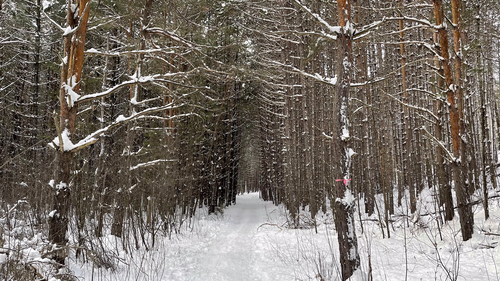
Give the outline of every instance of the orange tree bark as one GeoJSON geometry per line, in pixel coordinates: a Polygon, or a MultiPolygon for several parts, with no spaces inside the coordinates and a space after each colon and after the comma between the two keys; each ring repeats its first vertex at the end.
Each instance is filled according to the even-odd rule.
{"type": "MultiPolygon", "coordinates": [[[[456,72],[457,84],[454,84],[450,59],[448,48],[448,38],[444,22],[444,16],[442,0],[434,0],[434,11],[436,22],[439,27],[438,32],[441,48],[441,53],[445,78],[447,89],[447,99],[449,104],[451,132],[452,146],[452,151],[455,159],[452,164],[455,188],[457,199],[457,205],[460,218],[462,237],[465,242],[472,237],[474,220],[471,207],[469,203],[469,197],[466,189],[465,180],[462,169],[461,158],[462,154],[461,147],[461,132],[463,135],[463,124],[460,120],[461,116],[463,119],[463,101],[462,92],[460,88],[461,70],[461,60],[457,58],[456,72]],[[462,124],[462,130],[460,127],[462,124]]],[[[459,23],[461,17],[456,18],[458,11],[458,0],[452,0],[452,11],[454,22],[459,23]]],[[[455,40],[459,40],[455,44],[456,51],[459,51],[460,47],[459,39],[460,31],[455,28],[454,33],[456,33],[455,40]]]]}
{"type": "Polygon", "coordinates": [[[467,181],[470,185],[474,184],[466,179],[467,168],[466,161],[466,148],[467,142],[463,140],[467,139],[467,134],[465,131],[464,103],[462,83],[462,72],[461,31],[461,0],[452,0],[451,4],[453,27],[453,31],[455,58],[455,95],[458,114],[459,130],[460,152],[462,163],[456,163],[462,166],[458,168],[460,171],[460,184],[456,186],[457,202],[461,225],[462,236],[464,241],[468,240],[472,237],[474,221],[472,209],[470,202],[470,193],[475,189],[465,184],[467,181]]]}
{"type": "MultiPolygon", "coordinates": [[[[436,151],[437,171],[437,175],[439,190],[440,206],[445,205],[445,220],[449,221],[453,220],[454,216],[454,210],[453,199],[451,191],[451,185],[449,181],[449,177],[445,170],[444,162],[445,160],[443,154],[445,153],[441,147],[437,147],[436,151]]],[[[445,118],[443,111],[443,102],[439,99],[434,100],[434,107],[435,113],[438,117],[440,121],[435,123],[435,133],[436,139],[442,141],[443,137],[442,128],[445,118]]],[[[437,92],[443,88],[444,82],[445,81],[441,78],[445,76],[443,70],[441,67],[441,63],[437,57],[436,62],[436,68],[440,70],[437,75],[437,92]]],[[[436,45],[438,41],[436,34],[434,35],[434,41],[436,45]]],[[[441,51],[438,49],[438,53],[441,51]]]]}
{"type": "MultiPolygon", "coordinates": [[[[89,10],[90,0],[68,0],[66,30],[64,36],[63,63],[61,73],[61,84],[59,96],[60,108],[60,117],[58,127],[58,134],[68,134],[70,138],[74,132],[77,112],[77,106],[74,102],[75,95],[71,95],[71,91],[77,94],[79,93],[79,85],[83,64],[85,39],[89,14],[89,10]]],[[[70,169],[73,157],[73,153],[69,147],[66,150],[59,136],[59,147],[57,153],[56,164],[57,166],[55,183],[56,191],[54,199],[54,206],[50,216],[49,227],[49,240],[61,249],[66,243],[66,233],[68,226],[68,215],[70,207],[70,169]]],[[[56,252],[54,259],[62,265],[67,255],[66,251],[61,250],[56,252]]]]}

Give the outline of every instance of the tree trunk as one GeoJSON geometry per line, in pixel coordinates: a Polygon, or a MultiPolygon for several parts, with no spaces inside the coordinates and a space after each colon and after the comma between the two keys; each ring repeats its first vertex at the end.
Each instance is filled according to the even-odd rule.
{"type": "MultiPolygon", "coordinates": [[[[455,157],[462,158],[463,163],[457,163],[459,167],[457,169],[459,184],[455,183],[457,198],[457,202],[461,225],[463,240],[466,241],[472,237],[474,221],[471,205],[469,203],[470,199],[470,195],[475,189],[471,180],[466,180],[467,171],[466,159],[465,158],[467,150],[467,140],[468,135],[465,131],[464,103],[462,83],[462,73],[461,27],[461,10],[462,6],[460,0],[452,0],[451,3],[453,27],[454,47],[455,55],[455,77],[454,98],[457,106],[458,122],[458,136],[452,131],[452,137],[454,143],[458,142],[460,151],[455,152],[455,144],[454,147],[454,153],[455,157]],[[458,140],[454,140],[457,136],[458,140]]],[[[453,126],[456,130],[457,125],[453,126]]],[[[452,107],[454,103],[450,103],[452,107]]],[[[449,83],[448,88],[451,88],[449,83]]]]}
{"type": "MultiPolygon", "coordinates": [[[[451,221],[454,217],[454,212],[453,199],[451,191],[451,187],[445,165],[445,160],[443,155],[444,151],[439,145],[436,149],[437,173],[437,177],[439,189],[439,204],[445,206],[445,221],[451,221]]],[[[443,135],[442,131],[443,127],[443,123],[445,120],[445,115],[443,111],[443,103],[440,99],[434,100],[434,112],[439,120],[434,127],[436,139],[443,142],[443,135]]],[[[437,84],[436,93],[439,93],[444,88],[444,80],[441,78],[444,77],[444,72],[441,64],[438,58],[436,56],[435,61],[436,68],[439,69],[437,76],[436,74],[437,84]]],[[[437,37],[434,34],[434,42],[439,48],[438,53],[440,50],[437,37]]]]}
{"type": "MultiPolygon", "coordinates": [[[[489,133],[487,127],[488,126],[486,109],[487,111],[486,98],[486,92],[484,84],[484,70],[481,55],[481,46],[478,39],[477,44],[477,50],[476,55],[478,72],[477,73],[478,92],[480,99],[480,122],[481,136],[480,134],[481,141],[480,145],[481,149],[482,159],[482,165],[481,172],[483,195],[483,203],[485,219],[486,221],[489,217],[488,193],[487,174],[486,167],[490,162],[488,158],[488,143],[487,141],[489,133]]],[[[477,28],[476,33],[477,31],[479,35],[480,27],[480,17],[476,18],[477,28]]]]}
{"type": "MultiPolygon", "coordinates": [[[[412,156],[415,154],[412,151],[413,132],[411,127],[410,120],[409,110],[407,106],[403,106],[404,118],[405,129],[403,133],[403,173],[405,184],[404,184],[408,189],[410,197],[410,212],[413,213],[416,211],[416,196],[415,187],[412,174],[413,168],[413,160],[412,156]]],[[[404,39],[404,21],[400,19],[399,24],[399,34],[401,43],[400,44],[401,67],[402,87],[403,99],[404,103],[408,104],[409,102],[407,89],[406,66],[406,59],[404,39]]]]}
{"type": "MultiPolygon", "coordinates": [[[[443,67],[447,91],[447,98],[449,105],[451,130],[452,150],[454,158],[452,165],[454,181],[463,239],[465,241],[471,238],[473,231],[473,216],[471,207],[469,204],[469,196],[466,187],[462,169],[462,161],[466,160],[461,158],[462,151],[461,148],[460,124],[461,126],[460,116],[464,115],[458,111],[463,110],[462,92],[460,86],[454,84],[448,50],[448,38],[446,30],[444,27],[444,16],[442,2],[441,0],[434,0],[434,11],[436,19],[436,24],[441,27],[438,30],[441,49],[441,55],[443,62],[443,67]]],[[[453,18],[455,25],[459,25],[458,6],[458,0],[452,0],[452,6],[453,18]]],[[[454,30],[455,40],[455,47],[459,52],[460,41],[458,27],[454,30]]],[[[459,62],[456,71],[456,77],[461,77],[460,71],[461,61],[458,57],[459,62]]]]}
{"type": "Polygon", "coordinates": [[[339,22],[342,29],[338,39],[339,44],[337,69],[338,73],[337,92],[334,102],[334,112],[337,116],[334,120],[334,133],[339,136],[334,138],[334,158],[337,162],[335,172],[336,197],[334,202],[335,208],[335,223],[338,234],[338,238],[340,254],[340,261],[342,272],[342,280],[348,280],[360,266],[360,259],[358,249],[354,223],[354,196],[351,191],[350,186],[351,175],[350,174],[352,151],[350,147],[349,124],[349,92],[352,64],[352,35],[349,26],[351,20],[350,15],[351,13],[350,2],[346,0],[337,0],[338,8],[339,22]]]}
{"type": "MultiPolygon", "coordinates": [[[[489,150],[488,151],[488,157],[489,161],[487,162],[489,167],[489,173],[491,185],[493,190],[496,190],[498,186],[496,178],[496,162],[497,164],[496,156],[498,152],[496,145],[496,141],[495,134],[490,134],[490,128],[495,133],[495,107],[491,105],[492,101],[494,104],[496,101],[495,97],[494,84],[494,78],[492,62],[490,59],[488,63],[487,75],[488,87],[486,94],[486,102],[489,109],[490,114],[487,118],[491,125],[486,127],[487,142],[489,150]]],[[[493,46],[492,42],[489,46],[493,46]]]]}
{"type": "MultiPolygon", "coordinates": [[[[78,1],[79,9],[72,11],[72,1],[68,0],[67,21],[66,26],[73,29],[78,26],[80,27],[73,32],[64,36],[64,60],[61,72],[61,83],[59,96],[60,108],[60,117],[58,126],[59,142],[58,154],[56,160],[57,169],[55,182],[56,184],[56,193],[54,197],[54,209],[51,214],[49,225],[49,240],[59,247],[63,247],[67,241],[65,236],[68,225],[68,215],[70,208],[70,172],[73,156],[73,152],[69,150],[65,150],[62,140],[61,134],[65,134],[70,138],[74,132],[77,112],[77,106],[72,99],[76,96],[69,93],[69,88],[78,95],[83,64],[85,40],[89,15],[89,6],[91,0],[82,0],[78,1]],[[78,11],[78,15],[74,14],[78,11]]],[[[57,251],[54,259],[63,265],[67,255],[67,251],[57,251]]]]}

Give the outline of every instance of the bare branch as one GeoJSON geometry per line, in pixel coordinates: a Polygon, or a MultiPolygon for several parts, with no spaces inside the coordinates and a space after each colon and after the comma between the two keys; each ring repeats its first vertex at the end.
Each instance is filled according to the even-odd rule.
{"type": "Polygon", "coordinates": [[[422,130],[428,135],[431,140],[432,140],[440,147],[445,151],[447,156],[447,160],[452,163],[457,161],[457,160],[453,155],[444,145],[444,144],[427,131],[427,130],[424,125],[421,129],[422,130]]]}

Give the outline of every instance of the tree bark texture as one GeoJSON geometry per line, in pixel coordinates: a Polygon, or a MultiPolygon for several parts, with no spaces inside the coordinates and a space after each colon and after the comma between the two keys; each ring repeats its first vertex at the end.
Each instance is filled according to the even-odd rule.
{"type": "MultiPolygon", "coordinates": [[[[463,104],[460,86],[454,83],[449,53],[448,36],[445,27],[444,18],[443,5],[441,0],[434,0],[434,11],[436,23],[439,27],[438,32],[441,49],[441,54],[446,86],[446,92],[449,105],[452,148],[454,159],[452,165],[454,181],[457,198],[457,202],[463,240],[466,241],[471,238],[473,231],[473,216],[471,207],[469,204],[469,197],[465,183],[466,180],[462,170],[462,163],[466,159],[461,159],[462,153],[461,146],[461,142],[460,116],[463,116],[463,104]]],[[[453,14],[457,13],[458,3],[452,5],[453,14]]],[[[459,35],[454,40],[460,40],[459,35]]],[[[453,18],[458,23],[459,19],[453,18]]],[[[457,73],[461,72],[458,68],[457,73]]],[[[453,0],[452,2],[457,2],[457,0],[453,0]]],[[[459,74],[455,77],[461,77],[459,74]]]]}
{"type": "MultiPolygon", "coordinates": [[[[83,62],[86,32],[89,15],[89,5],[91,0],[81,0],[76,2],[69,0],[67,10],[67,20],[66,27],[74,31],[64,35],[63,63],[61,73],[61,83],[59,95],[60,110],[59,129],[59,135],[65,132],[71,137],[75,130],[76,117],[78,108],[69,91],[79,93],[80,84],[83,62]]],[[[60,141],[56,159],[57,167],[55,183],[56,183],[56,193],[54,197],[54,209],[49,224],[49,240],[59,247],[63,247],[67,241],[65,236],[68,225],[68,217],[71,201],[69,200],[71,192],[70,185],[71,165],[74,152],[65,150],[60,136],[60,141]]],[[[55,258],[56,261],[63,264],[67,255],[67,251],[57,251],[55,258]]]]}
{"type": "Polygon", "coordinates": [[[338,6],[339,24],[342,28],[338,38],[338,62],[337,69],[338,73],[337,88],[333,111],[336,116],[334,119],[334,152],[334,158],[337,163],[337,167],[334,172],[335,178],[336,197],[334,203],[335,207],[335,224],[338,234],[338,238],[340,254],[340,261],[342,272],[342,280],[348,280],[360,266],[360,260],[354,222],[354,198],[350,188],[351,174],[350,174],[352,151],[350,147],[349,124],[349,90],[351,77],[352,61],[352,33],[350,27],[351,11],[350,2],[346,0],[337,0],[338,6]]]}

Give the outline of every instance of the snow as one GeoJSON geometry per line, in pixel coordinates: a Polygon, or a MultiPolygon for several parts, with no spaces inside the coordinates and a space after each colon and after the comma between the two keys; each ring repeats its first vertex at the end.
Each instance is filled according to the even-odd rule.
{"type": "Polygon", "coordinates": [[[340,33],[341,29],[341,27],[339,26],[332,26],[318,14],[312,12],[309,8],[305,6],[298,0],[294,0],[299,6],[309,14],[326,28],[330,33],[335,35],[340,33]]]}
{"type": "Polygon", "coordinates": [[[0,256],[0,264],[1,264],[7,261],[8,257],[7,254],[1,253],[0,256]]]}
{"type": "MultiPolygon", "coordinates": [[[[63,144],[63,150],[66,151],[73,151],[92,143],[94,143],[97,139],[90,135],[75,144],[71,141],[70,137],[70,133],[67,128],[61,133],[61,137],[63,144]]],[[[58,149],[60,147],[59,138],[57,135],[49,145],[50,146],[54,149],[58,149]]]]}
{"type": "MultiPolygon", "coordinates": [[[[279,228],[271,226],[262,226],[267,220],[268,213],[276,209],[271,203],[261,201],[257,192],[238,197],[236,205],[228,208],[221,217],[205,214],[201,215],[193,231],[175,237],[170,240],[164,239],[156,251],[136,253],[134,258],[127,256],[123,257],[130,266],[121,265],[116,273],[105,271],[95,270],[93,280],[155,280],[186,281],[190,280],[219,281],[234,281],[266,280],[285,281],[294,280],[293,272],[274,255],[270,251],[271,242],[279,228]],[[103,274],[108,275],[103,279],[97,279],[103,274]]],[[[78,276],[85,280],[92,280],[92,265],[72,263],[70,266],[78,276]]],[[[109,237],[111,244],[116,245],[115,238],[109,237]]]]}
{"type": "Polygon", "coordinates": [[[324,80],[328,83],[334,85],[336,85],[337,81],[337,77],[335,76],[333,77],[325,77],[324,80]]]}
{"type": "Polygon", "coordinates": [[[342,130],[342,134],[340,138],[344,141],[349,139],[350,138],[349,131],[346,127],[343,127],[342,130]]]}
{"type": "Polygon", "coordinates": [[[349,158],[350,158],[355,155],[357,154],[352,148],[348,148],[348,150],[347,154],[349,158]]]}
{"type": "Polygon", "coordinates": [[[349,70],[351,67],[351,63],[349,61],[348,57],[344,57],[343,62],[343,67],[345,71],[349,71],[349,70]]]}
{"type": "MultiPolygon", "coordinates": [[[[143,280],[166,280],[177,281],[200,280],[208,281],[217,280],[271,280],[275,281],[310,280],[339,280],[340,272],[337,237],[331,213],[319,213],[316,219],[317,232],[307,210],[301,213],[300,229],[287,228],[287,218],[285,209],[259,199],[258,192],[238,196],[237,204],[226,209],[223,215],[208,215],[200,211],[192,229],[170,239],[162,238],[155,250],[149,252],[142,249],[130,255],[119,253],[125,264],[119,264],[116,272],[93,268],[88,264],[70,262],[70,267],[81,280],[108,280],[112,281],[143,280]]],[[[383,238],[376,213],[371,218],[363,214],[364,232],[361,232],[360,222],[355,214],[355,224],[359,247],[358,252],[361,258],[361,266],[350,280],[355,281],[368,280],[368,272],[372,272],[373,280],[447,280],[448,276],[457,276],[459,280],[497,280],[500,275],[496,268],[500,260],[499,236],[479,234],[480,229],[494,233],[499,233],[498,219],[500,215],[500,204],[491,204],[491,219],[484,222],[482,210],[475,213],[477,228],[471,241],[462,242],[458,218],[440,227],[443,238],[441,242],[436,224],[436,216],[432,215],[430,208],[433,204],[433,191],[426,189],[422,193],[417,204],[421,214],[414,223],[405,221],[405,208],[397,208],[391,224],[391,239],[383,238]]],[[[115,247],[121,245],[120,240],[113,237],[106,237],[106,243],[115,247]]],[[[380,195],[377,199],[380,205],[383,199],[380,195]]],[[[345,198],[353,198],[351,194],[346,194],[345,198]]]]}
{"type": "MultiPolygon", "coordinates": [[[[73,250],[66,263],[78,280],[113,281],[145,280],[166,281],[188,281],[271,280],[275,281],[304,280],[340,280],[340,270],[337,237],[331,212],[319,213],[313,221],[307,209],[301,210],[299,228],[289,228],[289,216],[282,206],[275,206],[270,202],[260,201],[258,192],[237,196],[237,204],[224,209],[222,214],[208,215],[205,209],[199,209],[194,220],[185,223],[180,234],[175,234],[170,238],[157,236],[155,248],[124,251],[121,239],[108,235],[101,238],[101,242],[106,248],[106,252],[118,258],[115,271],[94,267],[90,261],[86,263],[75,259],[73,250]]],[[[417,207],[419,214],[410,221],[405,207],[395,207],[395,213],[390,220],[391,238],[383,238],[382,232],[388,230],[378,222],[378,213],[368,218],[361,203],[361,221],[356,211],[354,225],[349,221],[349,228],[356,231],[361,265],[350,281],[366,281],[370,272],[374,280],[468,280],[472,281],[499,280],[500,274],[497,267],[500,262],[499,236],[500,202],[498,198],[490,199],[490,219],[485,221],[481,204],[474,206],[475,223],[474,236],[465,243],[461,238],[459,219],[438,226],[434,206],[434,190],[424,189],[418,198],[417,207]]],[[[2,250],[17,249],[25,262],[39,268],[39,272],[49,273],[50,260],[43,258],[46,245],[42,234],[37,234],[30,239],[4,239],[5,243],[0,250],[0,265],[15,256],[7,254],[2,250]]],[[[377,195],[378,206],[383,206],[383,196],[377,195]]],[[[354,194],[345,193],[345,200],[353,199],[354,194]]],[[[8,237],[19,229],[4,233],[8,237]]],[[[46,280],[57,280],[52,276],[46,276],[46,280]]],[[[409,198],[406,192],[404,200],[409,198]]],[[[492,196],[499,195],[492,191],[492,196]]],[[[355,256],[355,251],[349,254],[355,256]]]]}
{"type": "Polygon", "coordinates": [[[454,84],[450,84],[449,89],[450,91],[455,92],[457,91],[458,86],[454,84]]]}
{"type": "MultiPolygon", "coordinates": [[[[307,72],[301,70],[297,68],[292,65],[284,64],[280,62],[271,60],[269,62],[281,67],[283,67],[290,70],[290,71],[298,73],[306,77],[311,78],[320,82],[328,84],[335,86],[337,82],[337,76],[329,77],[324,77],[318,73],[311,74],[307,72]]],[[[303,87],[303,85],[297,84],[292,86],[298,88],[303,87]]],[[[295,95],[295,97],[300,96],[302,95],[295,95]]]]}
{"type": "Polygon", "coordinates": [[[50,218],[54,217],[54,216],[57,212],[57,210],[53,210],[49,213],[48,217],[50,218]]]}
{"type": "Polygon", "coordinates": [[[67,27],[63,29],[63,37],[68,35],[72,33],[73,31],[74,33],[74,29],[71,28],[71,26],[67,26],[67,27]]]}
{"type": "Polygon", "coordinates": [[[347,113],[347,105],[343,100],[340,110],[340,115],[342,127],[342,134],[340,137],[341,140],[344,141],[348,140],[350,137],[350,133],[348,127],[349,125],[347,113]]]}
{"type": "Polygon", "coordinates": [[[56,190],[58,191],[68,188],[68,184],[63,182],[60,182],[60,183],[56,185],[56,190]]]}
{"type": "Polygon", "coordinates": [[[53,0],[45,0],[42,2],[43,10],[44,10],[52,6],[57,1],[53,0]]]}
{"type": "MultiPolygon", "coordinates": [[[[92,136],[94,135],[90,135],[83,139],[78,142],[79,143],[73,144],[73,143],[70,138],[70,134],[68,130],[66,128],[61,134],[61,136],[63,144],[63,150],[66,151],[73,151],[92,143],[94,143],[97,139],[92,136]]],[[[60,137],[55,137],[51,143],[48,144],[53,148],[56,149],[60,147],[59,138],[60,137]]]]}
{"type": "MultiPolygon", "coordinates": [[[[0,245],[0,267],[2,271],[0,274],[0,281],[5,276],[6,268],[8,273],[11,266],[4,268],[2,267],[3,263],[11,261],[16,264],[19,260],[23,261],[16,266],[26,266],[26,268],[37,272],[42,276],[47,276],[49,277],[43,280],[58,280],[51,276],[54,272],[51,267],[53,261],[46,258],[42,258],[42,252],[46,250],[44,247],[45,246],[44,239],[41,234],[36,234],[29,239],[25,237],[21,239],[15,237],[24,232],[23,228],[27,227],[33,231],[33,225],[27,224],[23,226],[20,220],[17,223],[21,223],[12,229],[4,232],[8,239],[5,239],[5,243],[0,245]]],[[[38,277],[30,280],[41,280],[38,277]]],[[[10,279],[10,278],[6,280],[21,280],[21,279],[10,279]]],[[[65,270],[61,270],[60,273],[64,273],[65,270]]],[[[22,279],[23,280],[29,280],[27,279],[22,279]]]]}
{"type": "Polygon", "coordinates": [[[69,107],[73,107],[75,102],[80,98],[80,95],[74,91],[74,87],[77,85],[76,76],[74,75],[65,82],[62,86],[65,90],[66,96],[66,101],[69,107]]]}
{"type": "Polygon", "coordinates": [[[41,256],[40,252],[32,248],[26,248],[21,251],[22,255],[31,260],[37,259],[41,258],[41,256]]]}
{"type": "MultiPolygon", "coordinates": [[[[63,144],[63,150],[66,151],[70,151],[74,149],[75,147],[70,138],[70,134],[68,130],[66,129],[61,133],[61,137],[63,144]]],[[[60,142],[59,137],[55,137],[50,145],[55,149],[59,147],[60,147],[60,142]]]]}
{"type": "Polygon", "coordinates": [[[120,115],[116,118],[115,122],[118,122],[116,123],[121,122],[127,120],[127,119],[124,115],[120,115]]]}
{"type": "Polygon", "coordinates": [[[349,20],[347,20],[345,25],[344,28],[344,33],[347,34],[351,35],[354,34],[355,30],[354,25],[349,22],[349,20]]]}
{"type": "Polygon", "coordinates": [[[322,132],[322,135],[326,138],[332,140],[333,140],[333,137],[329,135],[328,135],[324,132],[322,132]]]}
{"type": "MultiPolygon", "coordinates": [[[[344,196],[343,198],[336,198],[337,202],[342,202],[343,205],[349,206],[354,203],[355,199],[355,198],[351,192],[351,191],[348,187],[345,191],[344,196]]],[[[346,186],[349,180],[343,180],[343,182],[346,186]]],[[[352,237],[351,235],[350,237],[352,237]]]]}
{"type": "Polygon", "coordinates": [[[130,168],[131,171],[140,168],[142,168],[157,165],[155,164],[166,162],[174,162],[178,160],[174,159],[155,159],[157,160],[148,161],[150,162],[141,163],[131,167],[130,168]]]}
{"type": "MultiPolygon", "coordinates": [[[[86,146],[90,145],[94,143],[98,140],[98,137],[106,132],[111,128],[122,122],[127,122],[131,120],[142,118],[158,118],[157,116],[153,116],[147,115],[164,110],[182,107],[184,104],[179,104],[174,106],[174,101],[164,106],[161,106],[148,108],[140,112],[133,112],[131,116],[127,117],[122,115],[118,116],[116,120],[112,123],[107,126],[93,132],[82,139],[75,144],[72,143],[69,137],[70,133],[66,129],[61,133],[61,137],[63,141],[64,151],[76,151],[86,146]]],[[[59,141],[59,137],[55,137],[52,142],[47,144],[52,148],[57,150],[60,146],[59,141]]],[[[178,117],[182,116],[197,115],[192,113],[182,114],[176,116],[178,117]]],[[[181,98],[190,94],[186,94],[180,97],[181,98]]],[[[82,97],[87,97],[87,95],[82,97]]]]}

